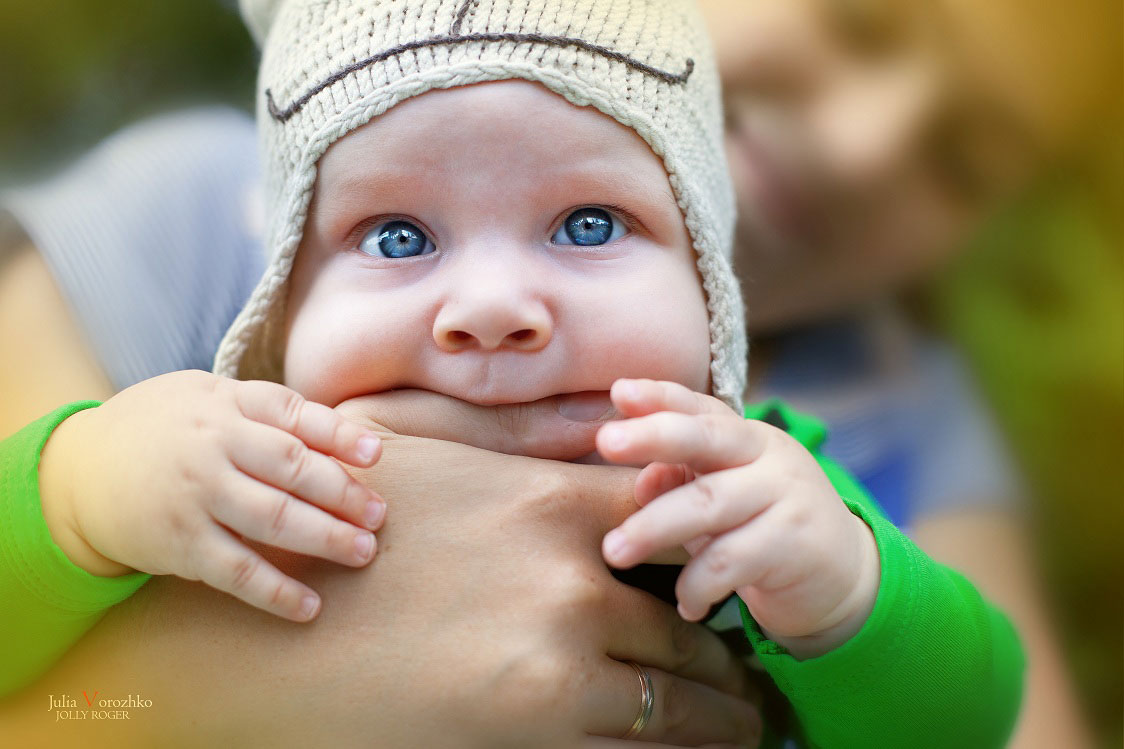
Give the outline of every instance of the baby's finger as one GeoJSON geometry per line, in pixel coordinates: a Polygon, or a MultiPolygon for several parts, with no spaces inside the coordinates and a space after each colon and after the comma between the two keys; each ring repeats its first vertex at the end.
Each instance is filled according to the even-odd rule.
{"type": "Polygon", "coordinates": [[[279,384],[263,381],[238,382],[236,399],[241,412],[248,418],[277,428],[294,435],[313,449],[355,466],[368,467],[376,461],[381,451],[381,440],[372,432],[348,420],[331,408],[305,399],[294,391],[279,384]]]}
{"type": "Polygon", "coordinates": [[[622,522],[620,526],[607,534],[603,542],[603,550],[606,561],[615,567],[626,568],[642,562],[658,551],[677,546],[682,546],[701,536],[714,536],[743,524],[768,507],[775,495],[768,483],[745,466],[703,475],[658,497],[622,522]]]}
{"type": "Polygon", "coordinates": [[[712,540],[713,536],[707,535],[703,535],[685,543],[684,548],[691,557],[697,556],[712,540]]]}
{"type": "Polygon", "coordinates": [[[764,452],[770,430],[776,429],[759,421],[744,420],[731,414],[724,415],[706,414],[693,416],[666,411],[606,424],[598,431],[596,442],[598,453],[611,462],[632,465],[646,465],[651,462],[685,463],[696,471],[704,473],[752,463],[764,452]]]}
{"type": "Polygon", "coordinates": [[[307,447],[301,440],[280,430],[257,423],[245,423],[231,431],[228,448],[230,457],[235,466],[250,476],[318,506],[342,518],[371,530],[378,530],[385,516],[385,502],[376,493],[357,481],[336,461],[307,447]]]}
{"type": "Polygon", "coordinates": [[[228,593],[258,608],[290,620],[300,622],[309,621],[319,613],[321,602],[319,595],[309,587],[285,575],[223,528],[214,525],[214,530],[201,539],[198,548],[199,558],[194,561],[195,576],[210,586],[228,593]]]}
{"type": "Polygon", "coordinates": [[[645,506],[655,498],[669,491],[690,481],[694,478],[694,474],[686,465],[653,462],[643,468],[637,476],[634,491],[636,502],[641,507],[645,506]]]}
{"type": "Polygon", "coordinates": [[[763,526],[751,522],[714,539],[683,568],[676,585],[679,614],[689,621],[698,621],[707,613],[712,605],[724,599],[737,589],[755,586],[772,570],[777,556],[774,547],[775,533],[770,534],[763,526]]]}
{"type": "Polygon", "coordinates": [[[286,492],[260,482],[245,474],[240,473],[228,484],[229,490],[213,498],[211,510],[214,518],[238,533],[266,544],[352,566],[363,566],[373,558],[376,546],[374,534],[334,517],[286,492]]]}
{"type": "Polygon", "coordinates": [[[706,414],[728,415],[734,412],[728,406],[712,396],[693,391],[686,387],[674,382],[645,379],[617,379],[611,387],[610,396],[615,408],[625,417],[637,417],[661,411],[672,411],[690,415],[706,414]]]}

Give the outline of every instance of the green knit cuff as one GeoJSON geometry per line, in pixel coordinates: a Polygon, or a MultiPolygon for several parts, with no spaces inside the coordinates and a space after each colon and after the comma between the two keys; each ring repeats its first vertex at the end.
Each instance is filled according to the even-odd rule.
{"type": "Polygon", "coordinates": [[[150,578],[149,574],[137,572],[117,577],[103,577],[92,574],[75,565],[54,542],[43,515],[39,493],[39,463],[42,450],[55,428],[75,412],[101,405],[96,401],[80,401],[61,407],[0,442],[0,520],[4,530],[0,534],[0,565],[10,570],[11,581],[25,588],[29,595],[58,610],[82,614],[100,611],[129,597],[150,578]]]}

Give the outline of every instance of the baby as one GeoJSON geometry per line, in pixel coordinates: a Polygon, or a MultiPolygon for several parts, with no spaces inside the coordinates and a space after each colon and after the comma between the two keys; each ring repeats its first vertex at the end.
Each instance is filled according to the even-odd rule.
{"type": "MultiPolygon", "coordinates": [[[[872,608],[880,578],[872,532],[841,500],[812,455],[779,429],[740,416],[745,354],[740,298],[729,265],[732,192],[722,153],[719,89],[705,37],[691,5],[667,0],[622,15],[613,1],[581,14],[559,2],[253,3],[247,12],[265,41],[261,74],[263,134],[274,260],[219,350],[216,373],[276,383],[242,382],[199,373],[178,373],[143,383],[70,420],[102,436],[109,452],[129,446],[143,470],[93,470],[82,488],[56,487],[47,451],[42,491],[67,499],[52,506],[67,554],[102,576],[134,570],[198,579],[294,621],[312,619],[322,605],[314,591],[277,571],[238,536],[356,566],[371,561],[386,505],[330,458],[363,467],[378,460],[379,440],[330,410],[350,397],[400,388],[423,388],[482,405],[527,402],[559,394],[608,391],[621,420],[601,428],[596,448],[604,461],[646,466],[636,481],[641,510],[603,541],[608,562],[630,567],[666,549],[684,546],[695,555],[679,579],[677,595],[682,616],[697,619],[736,590],[768,635],[803,655],[825,652],[857,632],[872,608]]],[[[90,467],[107,461],[85,451],[90,467]]]]}
{"type": "Polygon", "coordinates": [[[619,418],[601,427],[595,444],[600,460],[644,467],[636,479],[637,512],[603,539],[604,558],[615,567],[628,568],[669,549],[685,548],[690,557],[675,587],[681,616],[694,621],[735,591],[744,603],[748,625],[799,659],[822,655],[849,641],[868,621],[878,594],[883,565],[870,524],[877,511],[861,496],[842,499],[817,458],[781,429],[741,416],[746,354],[740,301],[729,263],[733,223],[732,192],[723,156],[718,83],[704,32],[691,4],[677,0],[575,2],[515,0],[284,1],[243,3],[264,49],[259,85],[272,261],[219,350],[214,374],[179,373],[149,380],[70,418],[45,453],[41,477],[47,519],[67,556],[93,573],[110,576],[135,570],[197,579],[296,622],[314,618],[322,603],[314,591],[271,566],[239,537],[356,566],[370,562],[386,503],[347,474],[340,462],[367,467],[379,459],[379,440],[331,410],[349,397],[401,388],[423,388],[482,405],[525,403],[560,394],[608,392],[619,418]],[[69,456],[83,463],[83,485],[72,487],[54,466],[69,456]]]}

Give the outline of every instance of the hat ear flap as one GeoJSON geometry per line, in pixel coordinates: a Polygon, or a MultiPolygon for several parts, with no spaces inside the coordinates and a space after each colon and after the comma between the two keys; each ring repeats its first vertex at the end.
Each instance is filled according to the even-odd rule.
{"type": "Polygon", "coordinates": [[[263,45],[280,7],[284,0],[239,0],[239,7],[244,21],[255,41],[259,47],[263,45]]]}

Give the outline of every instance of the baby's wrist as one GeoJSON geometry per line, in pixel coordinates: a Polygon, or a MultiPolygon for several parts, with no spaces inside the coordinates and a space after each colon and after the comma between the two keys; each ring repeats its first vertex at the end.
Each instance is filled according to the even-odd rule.
{"type": "Polygon", "coordinates": [[[39,496],[44,519],[53,542],[75,566],[97,576],[114,577],[133,572],[132,568],[109,559],[92,547],[82,534],[74,512],[76,500],[74,477],[80,472],[74,448],[78,442],[76,436],[89,412],[81,411],[69,417],[56,427],[42,450],[39,465],[39,496]]]}
{"type": "Polygon", "coordinates": [[[858,529],[862,554],[857,581],[851,592],[840,606],[841,616],[833,624],[822,630],[808,635],[791,637],[775,636],[763,629],[765,635],[785,648],[791,655],[801,661],[823,655],[842,645],[858,634],[868,620],[876,602],[881,575],[880,559],[873,533],[868,525],[858,516],[852,516],[858,529]]]}

